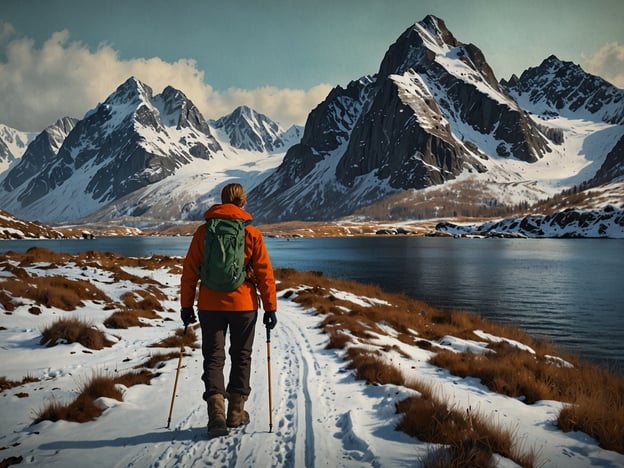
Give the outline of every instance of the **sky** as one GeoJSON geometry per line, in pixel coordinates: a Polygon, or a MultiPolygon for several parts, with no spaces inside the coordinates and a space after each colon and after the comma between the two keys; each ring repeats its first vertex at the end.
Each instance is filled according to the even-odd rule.
{"type": "Polygon", "coordinates": [[[431,13],[443,19],[458,41],[478,45],[499,79],[521,74],[527,68],[537,66],[551,54],[578,65],[624,89],[624,3],[620,0],[471,0],[262,0],[187,0],[175,2],[168,0],[2,0],[0,7],[0,123],[24,131],[40,131],[62,116],[82,117],[132,75],[149,85],[157,95],[169,84],[183,91],[207,118],[219,118],[243,103],[263,113],[287,128],[293,123],[303,125],[308,114],[337,85],[343,86],[364,75],[376,73],[388,47],[409,27],[431,13]]]}

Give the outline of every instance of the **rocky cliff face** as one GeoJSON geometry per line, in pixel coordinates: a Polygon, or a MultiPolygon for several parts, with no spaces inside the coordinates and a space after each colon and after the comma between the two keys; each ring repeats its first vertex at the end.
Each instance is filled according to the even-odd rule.
{"type": "Polygon", "coordinates": [[[614,124],[624,124],[624,90],[615,87],[602,78],[587,73],[574,63],[562,61],[553,55],[544,60],[540,66],[528,69],[521,74],[520,78],[513,76],[509,81],[501,80],[502,87],[521,104],[523,108],[534,113],[552,117],[561,115],[571,117],[585,116],[590,120],[596,120],[614,124]]]}
{"type": "Polygon", "coordinates": [[[604,162],[596,173],[596,175],[589,181],[589,185],[594,186],[605,184],[612,182],[624,180],[624,134],[618,141],[608,154],[604,162]]]}
{"type": "Polygon", "coordinates": [[[12,191],[18,187],[25,181],[30,179],[41,173],[47,165],[53,163],[56,156],[64,141],[67,136],[75,126],[78,120],[70,117],[64,117],[48,127],[35,138],[28,146],[17,166],[8,173],[2,183],[2,188],[8,192],[12,191]]]}
{"type": "Polygon", "coordinates": [[[10,167],[9,166],[22,156],[30,142],[35,138],[36,134],[29,132],[25,132],[0,124],[0,181],[2,177],[1,174],[10,167]]]}
{"type": "Polygon", "coordinates": [[[354,81],[345,89],[338,87],[309,115],[301,143],[289,150],[280,169],[256,189],[250,198],[251,207],[262,214],[263,219],[274,221],[292,219],[326,219],[347,214],[360,207],[400,190],[419,189],[453,180],[464,172],[484,172],[486,168],[483,162],[488,157],[473,141],[485,135],[495,141],[497,155],[533,163],[550,150],[548,141],[512,98],[500,87],[480,50],[473,45],[458,42],[440,18],[429,16],[404,32],[388,50],[376,75],[354,81]]]}
{"type": "Polygon", "coordinates": [[[444,232],[455,236],[513,237],[546,238],[560,237],[605,238],[624,238],[624,210],[609,206],[601,210],[587,210],[571,209],[547,215],[531,215],[488,222],[480,225],[463,225],[444,222],[436,226],[436,233],[444,232]]]}

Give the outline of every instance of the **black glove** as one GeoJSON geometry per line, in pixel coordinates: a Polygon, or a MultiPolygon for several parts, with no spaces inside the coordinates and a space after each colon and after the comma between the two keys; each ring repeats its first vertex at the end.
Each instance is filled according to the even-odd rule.
{"type": "Polygon", "coordinates": [[[193,307],[182,307],[180,312],[182,321],[185,326],[187,326],[192,323],[195,323],[197,320],[194,309],[193,307]]]}
{"type": "Polygon", "coordinates": [[[263,319],[263,323],[267,328],[268,329],[272,329],[276,326],[277,322],[276,313],[275,311],[266,311],[264,314],[263,319]]]}

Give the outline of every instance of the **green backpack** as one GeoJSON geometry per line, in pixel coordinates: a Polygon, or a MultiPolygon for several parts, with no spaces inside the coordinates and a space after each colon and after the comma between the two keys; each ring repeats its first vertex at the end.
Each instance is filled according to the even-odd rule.
{"type": "Polygon", "coordinates": [[[251,222],[238,219],[212,218],[207,220],[204,244],[204,262],[200,268],[201,283],[209,289],[219,291],[234,291],[243,283],[246,277],[246,268],[244,262],[245,238],[245,227],[251,222]]]}

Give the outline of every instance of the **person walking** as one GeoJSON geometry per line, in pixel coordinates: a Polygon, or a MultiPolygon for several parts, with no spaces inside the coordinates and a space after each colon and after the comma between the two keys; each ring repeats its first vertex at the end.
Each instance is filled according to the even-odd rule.
{"type": "Polygon", "coordinates": [[[203,399],[207,402],[209,437],[228,435],[228,428],[239,427],[249,422],[249,415],[244,406],[251,391],[250,382],[253,340],[259,305],[258,293],[264,310],[263,322],[268,329],[273,329],[277,322],[276,314],[277,308],[275,279],[269,255],[260,231],[251,224],[252,216],[243,209],[246,203],[246,194],[241,184],[228,184],[221,190],[221,204],[213,205],[204,215],[206,222],[195,231],[183,264],[181,280],[181,318],[185,326],[197,321],[194,306],[198,283],[201,279],[197,302],[197,306],[202,338],[203,371],[202,378],[204,385],[203,399]],[[228,244],[221,240],[219,244],[210,243],[214,232],[223,221],[227,223],[233,220],[241,220],[244,230],[244,276],[232,286],[221,287],[220,280],[226,280],[227,274],[218,274],[223,278],[206,277],[207,265],[218,254],[225,257],[228,244]],[[225,345],[229,329],[231,368],[226,388],[223,371],[226,359],[225,345]],[[227,418],[225,411],[226,397],[228,401],[227,418]]]}

